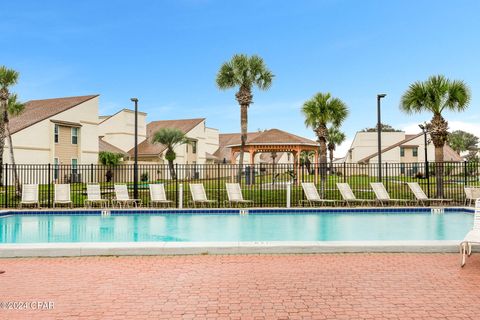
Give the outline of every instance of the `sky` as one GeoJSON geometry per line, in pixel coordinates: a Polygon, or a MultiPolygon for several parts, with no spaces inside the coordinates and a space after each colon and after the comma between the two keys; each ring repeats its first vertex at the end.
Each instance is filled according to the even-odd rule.
{"type": "Polygon", "coordinates": [[[215,78],[220,66],[236,53],[259,54],[275,76],[269,91],[254,90],[254,102],[249,111],[249,131],[276,128],[314,139],[313,131],[305,127],[300,106],[318,92],[328,92],[344,101],[351,112],[342,127],[348,138],[337,150],[337,156],[345,154],[357,130],[376,125],[376,96],[379,92],[388,94],[382,102],[382,121],[410,133],[418,132],[418,124],[431,119],[429,114],[405,115],[399,109],[400,97],[412,82],[425,80],[431,75],[442,74],[450,78],[465,81],[471,89],[472,99],[468,111],[456,114],[446,113],[451,130],[462,129],[480,135],[480,18],[480,1],[413,0],[383,1],[379,0],[257,1],[184,0],[153,1],[24,1],[2,1],[0,16],[0,64],[20,71],[20,81],[13,89],[23,101],[50,98],[92,94],[100,94],[100,115],[112,114],[122,108],[132,108],[131,97],[138,97],[140,110],[148,113],[148,121],[171,119],[206,117],[208,127],[218,128],[223,133],[240,132],[240,116],[234,89],[221,91],[216,87],[215,78]]]}

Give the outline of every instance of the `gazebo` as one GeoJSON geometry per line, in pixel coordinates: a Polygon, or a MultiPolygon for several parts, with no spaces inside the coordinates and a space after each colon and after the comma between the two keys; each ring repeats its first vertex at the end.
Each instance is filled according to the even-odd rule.
{"type": "MultiPolygon", "coordinates": [[[[255,163],[255,155],[259,153],[270,153],[285,152],[293,154],[294,160],[294,164],[297,165],[300,161],[300,155],[302,151],[313,151],[315,155],[314,163],[318,163],[318,156],[319,144],[316,142],[287,132],[277,129],[270,129],[268,130],[248,135],[244,151],[250,153],[250,163],[253,167],[255,163]]],[[[232,164],[235,163],[236,155],[240,152],[241,144],[238,142],[227,146],[231,151],[230,160],[232,164]]],[[[317,180],[317,170],[315,170],[315,180],[317,180]]],[[[298,171],[296,176],[299,176],[298,171]]],[[[300,166],[294,166],[298,168],[300,166]]]]}

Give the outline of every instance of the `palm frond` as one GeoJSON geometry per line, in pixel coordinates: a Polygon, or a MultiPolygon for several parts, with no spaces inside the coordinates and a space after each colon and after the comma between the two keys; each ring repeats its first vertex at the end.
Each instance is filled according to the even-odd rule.
{"type": "Polygon", "coordinates": [[[5,88],[16,84],[18,80],[19,76],[18,72],[12,69],[10,69],[5,66],[0,66],[0,86],[1,88],[5,88]]]}

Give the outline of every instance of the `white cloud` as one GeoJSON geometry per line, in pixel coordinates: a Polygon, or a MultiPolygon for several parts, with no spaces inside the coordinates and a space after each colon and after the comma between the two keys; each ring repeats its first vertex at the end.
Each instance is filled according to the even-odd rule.
{"type": "MultiPolygon", "coordinates": [[[[457,121],[453,120],[455,121],[449,121],[449,131],[451,132],[457,130],[462,130],[468,132],[477,136],[480,137],[480,124],[461,121],[457,121]]],[[[400,127],[407,133],[412,134],[421,132],[420,131],[420,130],[417,123],[409,123],[411,124],[407,124],[399,126],[400,127]]]]}

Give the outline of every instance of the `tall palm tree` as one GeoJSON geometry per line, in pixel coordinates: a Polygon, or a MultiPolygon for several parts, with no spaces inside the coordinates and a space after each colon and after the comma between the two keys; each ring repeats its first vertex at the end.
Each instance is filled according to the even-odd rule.
{"type": "Polygon", "coordinates": [[[330,163],[330,173],[333,173],[333,164],[334,152],[336,149],[336,147],[345,141],[346,137],[345,133],[341,132],[338,127],[333,126],[329,128],[328,129],[328,143],[327,147],[329,151],[330,163]]]}
{"type": "Polygon", "coordinates": [[[8,139],[9,144],[10,156],[12,164],[13,171],[14,177],[14,183],[17,196],[21,195],[21,188],[18,176],[14,154],[13,144],[12,137],[10,129],[9,120],[9,116],[16,116],[20,114],[24,109],[25,105],[17,100],[19,99],[16,94],[11,94],[8,100],[7,112],[4,113],[4,122],[8,139]]]}
{"type": "Polygon", "coordinates": [[[0,119],[0,185],[3,185],[3,152],[5,144],[5,137],[6,139],[5,130],[5,115],[6,113],[8,118],[7,112],[9,96],[10,96],[9,88],[17,83],[19,74],[16,70],[10,69],[5,66],[0,66],[0,110],[1,114],[0,119]]]}
{"type": "Polygon", "coordinates": [[[313,129],[318,139],[319,145],[321,188],[321,194],[324,195],[327,166],[327,148],[328,132],[327,125],[331,124],[332,125],[338,127],[341,125],[348,115],[348,107],[341,99],[332,97],[330,93],[317,93],[314,97],[303,104],[302,111],[305,117],[305,125],[313,129]]]}
{"type": "Polygon", "coordinates": [[[400,109],[409,114],[424,112],[431,112],[433,115],[431,122],[427,124],[427,129],[430,133],[431,139],[435,147],[435,151],[436,171],[435,169],[436,181],[437,197],[443,197],[443,166],[444,156],[443,152],[444,146],[448,138],[448,123],[442,116],[442,111],[449,111],[460,112],[465,110],[469,104],[471,95],[469,87],[463,81],[455,80],[451,80],[442,75],[430,76],[426,81],[413,83],[403,95],[401,99],[400,109]]]}
{"type": "Polygon", "coordinates": [[[248,56],[244,54],[235,54],[230,61],[224,63],[217,74],[216,79],[217,86],[222,90],[238,87],[239,89],[235,96],[240,106],[241,116],[241,140],[240,157],[238,175],[239,183],[241,179],[242,167],[244,159],[244,151],[247,138],[248,118],[248,108],[253,102],[253,97],[252,90],[254,86],[261,90],[269,90],[274,76],[265,64],[262,58],[256,55],[248,56]]]}
{"type": "Polygon", "coordinates": [[[160,143],[166,147],[166,151],[165,158],[168,162],[169,165],[170,175],[172,179],[176,179],[176,174],[174,166],[174,161],[176,158],[176,154],[174,150],[175,147],[184,144],[188,144],[189,141],[184,132],[178,129],[174,128],[162,128],[155,132],[152,139],[152,143],[160,143]]]}

